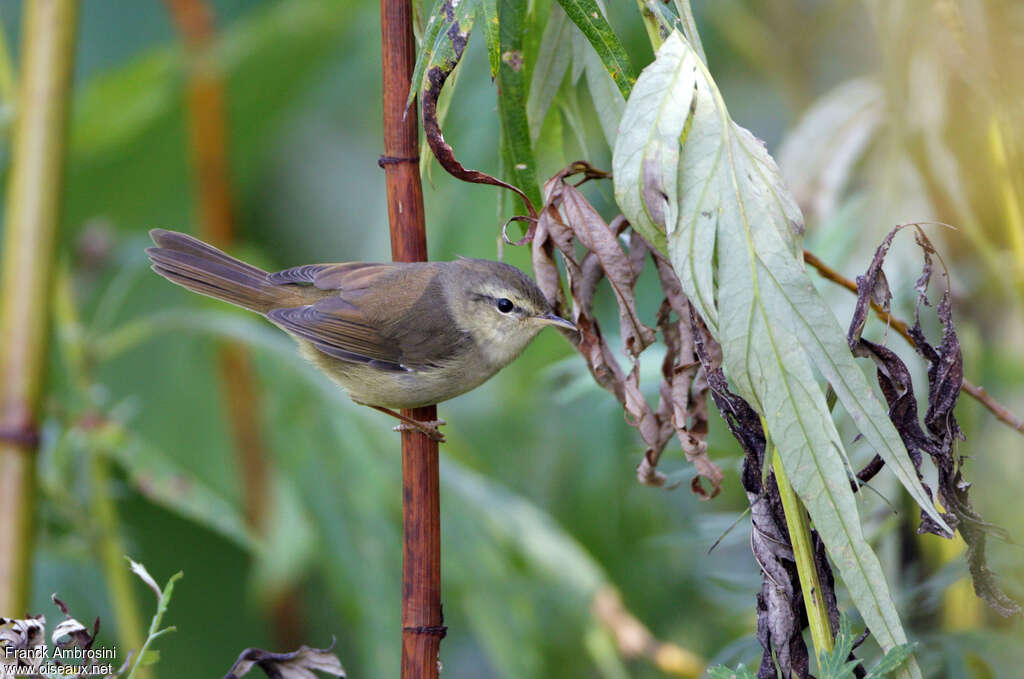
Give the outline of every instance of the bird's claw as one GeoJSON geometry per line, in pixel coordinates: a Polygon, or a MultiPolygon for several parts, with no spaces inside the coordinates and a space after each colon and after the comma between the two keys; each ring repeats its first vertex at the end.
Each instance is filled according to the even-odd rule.
{"type": "Polygon", "coordinates": [[[447,424],[444,420],[438,419],[427,421],[404,421],[393,427],[393,431],[399,432],[412,431],[417,431],[425,435],[435,442],[442,443],[446,441],[444,434],[440,432],[438,427],[447,424]]]}

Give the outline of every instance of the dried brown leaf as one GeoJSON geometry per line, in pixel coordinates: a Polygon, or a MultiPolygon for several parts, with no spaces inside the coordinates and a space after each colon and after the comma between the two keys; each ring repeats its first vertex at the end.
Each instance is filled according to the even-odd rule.
{"type": "MultiPolygon", "coordinates": [[[[444,84],[461,59],[465,48],[465,41],[453,41],[454,59],[428,69],[426,79],[429,84],[423,90],[421,96],[422,119],[425,138],[439,163],[444,169],[457,178],[467,182],[499,186],[513,191],[521,197],[528,211],[531,223],[536,221],[537,213],[534,205],[521,189],[484,172],[465,168],[456,158],[452,147],[445,140],[440,127],[437,108],[438,101],[444,84]]],[[[533,226],[532,224],[523,242],[532,236],[533,226]]]]}
{"type": "MultiPolygon", "coordinates": [[[[889,407],[889,416],[904,442],[919,475],[923,454],[929,455],[938,471],[938,489],[943,506],[951,513],[944,517],[949,525],[955,527],[968,545],[967,558],[976,593],[1003,616],[1020,615],[1021,607],[1001,590],[986,562],[985,553],[987,533],[1005,535],[1003,531],[983,520],[972,508],[968,495],[970,484],[963,479],[963,458],[955,450],[957,441],[965,439],[953,413],[963,382],[963,360],[952,317],[948,272],[944,272],[946,285],[936,311],[944,334],[938,348],[929,343],[920,325],[920,308],[929,305],[927,293],[933,272],[933,257],[937,252],[918,225],[914,238],[923,251],[924,265],[914,288],[918,293],[914,324],[908,332],[918,353],[928,362],[928,408],[922,428],[909,369],[893,351],[861,337],[870,301],[878,302],[879,290],[887,303],[889,292],[881,268],[892,241],[905,224],[892,230],[880,244],[865,275],[857,278],[858,300],[848,334],[848,341],[855,354],[872,357],[876,365],[878,381],[889,407]]],[[[862,482],[882,468],[881,460],[875,459],[857,475],[862,482]]],[[[946,535],[940,527],[923,514],[920,531],[946,535]]]]}
{"type": "Polygon", "coordinates": [[[566,304],[554,250],[562,255],[573,305],[572,316],[580,331],[573,341],[584,358],[595,381],[618,399],[627,421],[638,430],[647,448],[637,468],[638,480],[647,485],[664,486],[668,478],[656,468],[667,444],[675,435],[698,472],[690,487],[701,497],[712,497],[719,492],[723,476],[707,455],[707,384],[695,353],[690,320],[691,309],[671,266],[638,232],[630,230],[627,241],[621,240],[630,224],[620,215],[608,223],[568,179],[582,173],[584,181],[608,176],[584,163],[573,163],[550,179],[544,186],[545,203],[537,221],[531,246],[536,279],[543,292],[560,311],[566,304]],[[656,330],[640,321],[634,287],[649,256],[655,266],[666,298],[656,319],[667,349],[662,368],[663,378],[657,410],[651,408],[639,385],[638,356],[656,340],[656,330]],[[620,329],[626,353],[634,359],[628,374],[620,365],[615,354],[604,339],[594,311],[594,297],[601,281],[608,278],[619,309],[620,329]]]}
{"type": "Polygon", "coordinates": [[[639,320],[633,291],[639,272],[633,270],[629,258],[624,254],[615,234],[597,211],[575,187],[565,184],[563,190],[563,204],[567,221],[582,244],[599,260],[603,274],[610,282],[619,306],[621,331],[626,351],[636,357],[655,340],[655,332],[639,320]]]}
{"type": "Polygon", "coordinates": [[[337,656],[330,652],[334,644],[323,650],[302,645],[298,650],[288,653],[274,653],[256,648],[248,648],[242,652],[224,679],[237,679],[247,674],[255,666],[259,666],[270,679],[319,679],[313,670],[343,678],[347,676],[337,656]]]}

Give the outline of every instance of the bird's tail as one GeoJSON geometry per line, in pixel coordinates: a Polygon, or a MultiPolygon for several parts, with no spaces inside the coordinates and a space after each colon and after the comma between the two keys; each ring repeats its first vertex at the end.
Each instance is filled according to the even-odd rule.
{"type": "Polygon", "coordinates": [[[145,250],[152,261],[152,269],[170,281],[198,293],[228,302],[261,313],[283,305],[288,294],[282,287],[270,283],[267,272],[243,262],[197,239],[182,233],[160,229],[152,229],[149,234],[157,246],[145,250]]]}

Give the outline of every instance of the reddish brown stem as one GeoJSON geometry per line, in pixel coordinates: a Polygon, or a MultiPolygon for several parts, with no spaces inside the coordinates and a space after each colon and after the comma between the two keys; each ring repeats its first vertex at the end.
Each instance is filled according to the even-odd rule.
{"type": "MultiPolygon", "coordinates": [[[[998,419],[1018,432],[1024,434],[1024,420],[1018,417],[989,395],[984,388],[974,384],[965,378],[961,386],[961,390],[976,399],[998,419]]],[[[816,269],[822,277],[839,285],[857,294],[857,286],[855,282],[847,278],[830,267],[812,253],[804,250],[804,261],[816,269]]],[[[900,334],[910,343],[914,343],[909,333],[909,327],[906,322],[892,315],[872,301],[871,305],[877,316],[900,334]]]]}
{"type": "MultiPolygon", "coordinates": [[[[403,503],[402,679],[437,679],[440,642],[444,632],[441,610],[440,533],[440,505],[437,442],[417,431],[402,431],[403,503]]],[[[382,36],[384,156],[381,163],[385,173],[392,253],[394,261],[425,261],[427,257],[423,201],[418,162],[418,124],[413,108],[406,116],[406,104],[415,58],[412,6],[410,0],[380,0],[382,36]]],[[[402,411],[407,417],[422,421],[437,420],[436,406],[402,411]]]]}
{"type": "Polygon", "coordinates": [[[192,160],[196,170],[196,183],[199,197],[200,225],[204,237],[220,247],[229,247],[233,240],[232,204],[229,177],[222,75],[213,55],[215,31],[212,11],[205,0],[165,0],[187,50],[189,72],[187,84],[187,109],[192,160]]]}

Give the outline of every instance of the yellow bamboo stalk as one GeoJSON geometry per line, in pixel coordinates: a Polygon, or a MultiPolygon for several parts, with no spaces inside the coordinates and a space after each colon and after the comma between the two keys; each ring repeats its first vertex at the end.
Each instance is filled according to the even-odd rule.
{"type": "Polygon", "coordinates": [[[25,614],[30,588],[30,561],[34,523],[35,454],[38,446],[37,413],[44,373],[49,325],[49,301],[54,245],[59,213],[74,44],[77,22],[77,0],[30,0],[24,5],[21,69],[18,88],[10,174],[6,200],[2,268],[0,280],[0,454],[0,540],[0,615],[25,614]]]}

